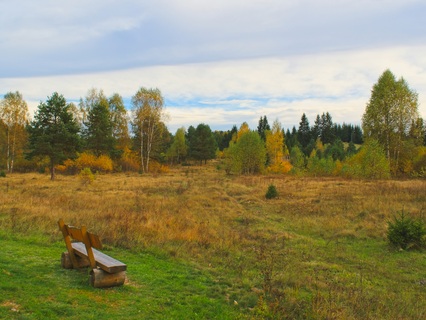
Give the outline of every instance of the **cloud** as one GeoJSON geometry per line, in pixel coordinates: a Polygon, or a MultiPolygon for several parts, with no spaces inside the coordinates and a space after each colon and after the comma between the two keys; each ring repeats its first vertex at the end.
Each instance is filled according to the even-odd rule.
{"type": "Polygon", "coordinates": [[[40,100],[44,100],[56,90],[70,101],[77,101],[86,95],[88,90],[93,87],[104,90],[107,97],[118,92],[128,102],[140,87],[157,87],[161,90],[166,102],[166,109],[170,116],[168,127],[173,133],[178,127],[207,123],[214,129],[230,129],[234,124],[238,126],[245,121],[249,123],[250,127],[255,128],[260,117],[266,115],[271,122],[276,118],[287,128],[298,124],[302,113],[306,113],[310,121],[314,121],[316,114],[329,111],[336,123],[360,123],[372,87],[382,73],[388,68],[398,77],[403,76],[412,88],[419,93],[420,111],[422,117],[426,118],[426,45],[389,47],[380,49],[356,50],[291,56],[173,65],[156,66],[98,73],[28,78],[0,78],[0,87],[5,92],[19,90],[34,111],[40,100]]]}
{"type": "Polygon", "coordinates": [[[68,1],[41,0],[36,2],[29,0],[19,0],[12,2],[0,2],[0,40],[2,61],[6,61],[0,70],[0,77],[38,76],[87,73],[153,66],[213,62],[245,59],[281,57],[366,48],[370,49],[396,45],[412,45],[426,42],[426,27],[422,14],[426,9],[424,1],[407,0],[403,1],[385,0],[372,2],[365,0],[356,1],[306,0],[261,0],[245,1],[239,0],[189,1],[168,0],[148,1],[132,0],[118,1],[114,0],[68,1]]]}

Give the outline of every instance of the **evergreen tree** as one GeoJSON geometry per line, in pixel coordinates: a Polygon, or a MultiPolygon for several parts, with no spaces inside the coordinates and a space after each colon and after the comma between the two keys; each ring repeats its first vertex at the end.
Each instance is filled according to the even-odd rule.
{"type": "Polygon", "coordinates": [[[207,160],[214,159],[216,154],[217,144],[213,134],[209,126],[205,124],[201,123],[197,127],[194,132],[191,132],[192,135],[189,141],[190,142],[189,149],[190,156],[195,159],[200,161],[201,164],[202,161],[207,162],[207,160]]]}
{"type": "Polygon", "coordinates": [[[311,131],[312,137],[315,141],[319,138],[321,137],[322,131],[322,123],[321,118],[319,114],[317,114],[314,124],[311,131]]]}
{"type": "Polygon", "coordinates": [[[76,152],[80,150],[81,142],[79,134],[79,127],[73,116],[69,110],[64,97],[55,92],[46,102],[41,102],[38,107],[33,120],[27,127],[29,138],[29,152],[26,157],[31,158],[37,156],[44,156],[49,158],[50,164],[51,180],[55,180],[55,166],[65,160],[76,156],[76,152]]]}
{"type": "Polygon", "coordinates": [[[351,141],[355,144],[362,144],[363,142],[363,135],[362,130],[360,126],[355,126],[351,136],[351,141]]]}
{"type": "Polygon", "coordinates": [[[323,144],[326,144],[331,143],[334,141],[335,137],[333,128],[333,124],[331,115],[327,111],[324,115],[324,112],[321,117],[321,124],[322,128],[321,135],[321,140],[323,144]]]}
{"type": "Polygon", "coordinates": [[[101,155],[106,155],[113,157],[116,155],[115,150],[115,140],[113,136],[113,129],[108,101],[104,96],[96,102],[89,110],[87,116],[87,120],[85,123],[84,135],[86,143],[86,148],[98,157],[101,155]]]}
{"type": "Polygon", "coordinates": [[[303,113],[299,126],[297,133],[297,138],[305,154],[306,154],[306,148],[311,140],[311,134],[309,122],[305,113],[303,113]]]}
{"type": "Polygon", "coordinates": [[[325,157],[331,157],[333,160],[334,161],[340,160],[341,162],[345,157],[345,151],[343,142],[339,139],[338,138],[332,143],[334,144],[329,144],[325,151],[325,157]]]}
{"type": "Polygon", "coordinates": [[[297,131],[295,125],[294,127],[293,125],[291,133],[289,129],[287,130],[285,139],[287,147],[287,148],[290,152],[294,146],[299,145],[300,145],[297,139],[297,131]]]}
{"type": "Polygon", "coordinates": [[[236,125],[234,125],[231,130],[224,131],[226,132],[220,131],[219,133],[215,131],[215,136],[218,146],[219,150],[222,151],[227,148],[228,148],[231,141],[235,133],[235,136],[238,131],[236,125]]]}
{"type": "Polygon", "coordinates": [[[266,141],[266,132],[271,130],[270,125],[269,127],[268,121],[266,115],[262,118],[263,117],[260,117],[259,122],[257,129],[258,134],[259,134],[263,141],[266,141]]]}

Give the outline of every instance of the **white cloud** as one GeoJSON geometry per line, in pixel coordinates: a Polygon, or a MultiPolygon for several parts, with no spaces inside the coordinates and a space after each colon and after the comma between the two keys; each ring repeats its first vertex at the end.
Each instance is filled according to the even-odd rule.
{"type": "Polygon", "coordinates": [[[30,78],[0,79],[0,86],[5,92],[19,90],[34,111],[40,100],[44,100],[56,90],[70,100],[78,101],[80,97],[84,97],[89,89],[93,87],[104,90],[105,94],[109,96],[116,92],[128,100],[141,87],[158,87],[167,101],[166,109],[170,115],[169,128],[173,132],[179,127],[207,123],[213,128],[229,129],[233,124],[239,125],[246,120],[253,129],[261,116],[267,115],[271,122],[277,118],[287,127],[298,124],[302,113],[306,113],[310,121],[314,121],[316,115],[327,111],[331,113],[335,122],[359,123],[370,95],[371,88],[383,71],[388,68],[398,77],[403,76],[412,88],[419,93],[420,109],[422,116],[426,118],[426,79],[424,75],[426,68],[426,46],[389,48],[378,50],[336,52],[325,54],[262,59],[258,59],[140,68],[120,71],[66,76],[30,78]]]}
{"type": "Polygon", "coordinates": [[[0,1],[0,40],[2,61],[7,61],[0,70],[0,76],[35,76],[115,70],[165,64],[174,64],[276,57],[288,57],[292,55],[320,53],[346,49],[375,48],[392,45],[411,45],[425,42],[426,29],[421,13],[426,7],[421,0],[342,1],[320,0],[260,0],[244,1],[240,0],[190,1],[169,0],[147,1],[131,0],[119,1],[115,0],[69,1],[40,0],[36,2],[28,0],[0,1]]]}

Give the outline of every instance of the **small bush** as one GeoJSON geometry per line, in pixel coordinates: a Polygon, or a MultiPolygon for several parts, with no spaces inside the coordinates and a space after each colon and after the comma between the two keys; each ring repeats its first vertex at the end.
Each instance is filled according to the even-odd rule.
{"type": "Polygon", "coordinates": [[[278,193],[276,187],[272,184],[270,185],[269,185],[268,189],[265,195],[266,198],[269,199],[275,198],[278,197],[278,193]]]}
{"type": "Polygon", "coordinates": [[[84,183],[82,184],[90,184],[95,180],[95,176],[92,172],[90,168],[85,168],[83,169],[82,169],[79,175],[80,180],[84,183]]]}
{"type": "Polygon", "coordinates": [[[426,230],[422,221],[415,220],[408,217],[402,211],[399,216],[395,216],[393,222],[388,222],[387,238],[391,245],[398,248],[405,250],[412,248],[420,248],[425,246],[425,242],[426,230]]]}
{"type": "Polygon", "coordinates": [[[161,174],[168,173],[169,171],[169,167],[166,165],[164,165],[156,161],[152,160],[149,165],[149,172],[156,174],[161,174]]]}
{"type": "Polygon", "coordinates": [[[0,171],[0,177],[6,177],[6,175],[5,171],[0,171]]]}

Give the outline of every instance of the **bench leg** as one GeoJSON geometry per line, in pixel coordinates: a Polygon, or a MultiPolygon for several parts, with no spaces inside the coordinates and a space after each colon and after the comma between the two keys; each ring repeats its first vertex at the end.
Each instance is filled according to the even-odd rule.
{"type": "MultiPolygon", "coordinates": [[[[63,252],[61,256],[61,266],[66,269],[72,269],[73,267],[72,262],[70,258],[70,256],[68,252],[63,252]]],[[[90,264],[88,260],[89,259],[84,259],[76,255],[77,262],[78,264],[78,268],[81,268],[88,267],[90,264]]]]}
{"type": "Polygon", "coordinates": [[[124,271],[116,273],[111,274],[104,271],[100,269],[93,269],[90,273],[90,278],[89,280],[91,285],[96,288],[103,288],[107,287],[120,286],[124,284],[126,277],[126,272],[124,271]]]}

